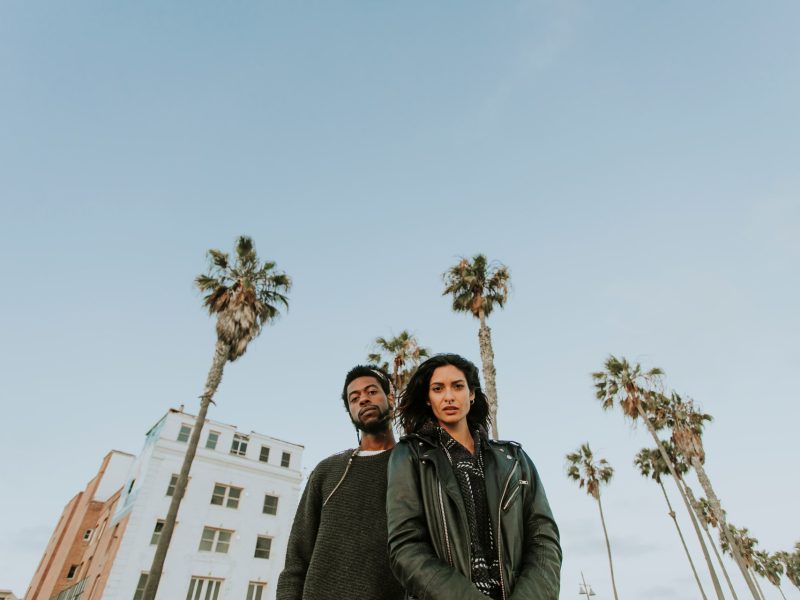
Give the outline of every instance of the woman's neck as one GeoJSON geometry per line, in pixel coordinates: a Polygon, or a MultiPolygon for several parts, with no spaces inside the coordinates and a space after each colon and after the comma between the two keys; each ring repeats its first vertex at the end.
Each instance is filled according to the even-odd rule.
{"type": "Polygon", "coordinates": [[[440,422],[440,426],[455,440],[463,446],[473,455],[475,451],[474,440],[468,426],[467,420],[465,419],[455,424],[450,425],[440,422]]]}

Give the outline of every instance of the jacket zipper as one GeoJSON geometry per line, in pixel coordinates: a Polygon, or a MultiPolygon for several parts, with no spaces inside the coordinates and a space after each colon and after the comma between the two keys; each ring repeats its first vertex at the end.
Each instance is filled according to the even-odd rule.
{"type": "MultiPolygon", "coordinates": [[[[502,516],[503,505],[501,501],[498,507],[497,534],[497,539],[498,559],[500,578],[501,591],[503,600],[507,599],[503,571],[502,548],[501,516],[502,516]]],[[[516,460],[512,469],[508,476],[501,496],[501,500],[505,495],[508,489],[509,484],[516,470],[520,460],[516,460]]],[[[504,505],[508,506],[508,500],[504,505]]]]}
{"type": "Polygon", "coordinates": [[[453,567],[452,555],[450,545],[447,523],[442,495],[441,481],[439,479],[438,486],[439,502],[441,513],[444,530],[445,542],[448,558],[448,562],[451,567],[453,567]]]}

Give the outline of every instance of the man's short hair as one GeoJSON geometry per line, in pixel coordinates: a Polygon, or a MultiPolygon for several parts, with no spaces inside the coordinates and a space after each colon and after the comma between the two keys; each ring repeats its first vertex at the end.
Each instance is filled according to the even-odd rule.
{"type": "Polygon", "coordinates": [[[347,388],[352,381],[360,377],[367,376],[376,379],[387,396],[390,394],[391,386],[389,375],[382,369],[375,365],[367,364],[369,365],[358,365],[353,368],[347,373],[342,391],[341,397],[345,408],[349,413],[349,405],[347,395],[347,388]]]}

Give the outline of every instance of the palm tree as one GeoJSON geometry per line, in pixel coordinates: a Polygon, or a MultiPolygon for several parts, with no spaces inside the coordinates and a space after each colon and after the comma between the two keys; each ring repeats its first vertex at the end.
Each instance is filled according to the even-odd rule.
{"type": "MultiPolygon", "coordinates": [[[[657,367],[644,372],[639,364],[631,364],[624,358],[620,358],[610,355],[604,364],[604,370],[593,373],[596,397],[602,404],[603,409],[609,409],[618,403],[624,415],[635,423],[639,417],[645,423],[667,468],[675,481],[680,479],[674,465],[657,433],[657,429],[665,426],[665,420],[656,409],[663,394],[661,390],[663,371],[657,367]]],[[[721,600],[724,598],[720,584],[715,572],[712,568],[710,572],[717,597],[721,600]]],[[[685,492],[679,484],[679,490],[687,511],[691,514],[692,508],[685,492]]],[[[703,544],[706,561],[710,564],[710,558],[703,544]]]]}
{"type": "Polygon", "coordinates": [[[776,555],[783,565],[786,576],[792,584],[800,590],[800,542],[796,543],[794,552],[790,554],[789,552],[783,551],[776,553],[776,555]]]}
{"type": "Polygon", "coordinates": [[[731,592],[733,599],[738,600],[730,577],[712,536],[708,527],[718,528],[719,523],[711,510],[710,505],[706,499],[702,496],[698,501],[695,497],[693,492],[689,486],[684,483],[686,492],[689,497],[690,502],[698,519],[704,530],[725,578],[731,592]]]}
{"type": "MultiPolygon", "coordinates": [[[[748,528],[738,528],[731,524],[720,521],[720,525],[724,528],[725,536],[721,530],[720,535],[720,544],[723,552],[728,554],[735,558],[737,557],[741,560],[749,578],[751,570],[755,572],[755,558],[756,546],[759,540],[749,535],[748,528]]],[[[757,598],[765,598],[756,577],[751,578],[757,590],[757,598]]],[[[713,513],[713,505],[709,504],[713,513]]]]}
{"type": "Polygon", "coordinates": [[[585,488],[588,495],[592,496],[597,501],[606,542],[613,589],[615,600],[618,600],[618,596],[615,581],[611,550],[600,497],[600,487],[603,483],[608,484],[613,476],[613,469],[605,458],[595,462],[592,452],[588,443],[584,443],[575,452],[565,455],[568,462],[567,475],[570,479],[578,482],[580,489],[585,488]]]}
{"type": "Polygon", "coordinates": [[[154,600],[156,595],[180,505],[188,482],[189,474],[209,406],[221,381],[225,364],[238,358],[244,354],[250,341],[258,335],[264,326],[279,317],[279,306],[288,309],[287,293],[291,287],[291,279],[284,273],[276,270],[276,264],[270,261],[260,262],[251,238],[242,235],[236,241],[234,262],[230,262],[228,254],[215,249],[209,250],[209,269],[207,274],[196,277],[195,284],[204,295],[203,302],[210,315],[217,315],[216,330],[217,338],[213,359],[200,400],[200,405],[184,459],[156,550],[142,600],[154,600]]]}
{"type": "MultiPolygon", "coordinates": [[[[634,463],[639,469],[640,473],[645,477],[650,477],[658,483],[662,491],[669,510],[668,514],[672,518],[702,597],[705,600],[707,599],[690,553],[687,546],[665,487],[662,480],[662,476],[669,475],[669,470],[661,457],[660,452],[656,449],[652,449],[644,448],[635,456],[634,463]]],[[[684,463],[679,466],[675,464],[676,471],[683,476],[688,470],[688,466],[684,463]],[[681,468],[686,469],[681,472],[681,468]]],[[[709,569],[713,569],[713,565],[709,562],[709,569]]],[[[702,536],[700,539],[702,544],[702,536]]]]}
{"type": "Polygon", "coordinates": [[[497,414],[496,371],[494,364],[494,356],[491,339],[491,331],[485,320],[492,312],[495,306],[503,308],[507,299],[510,288],[510,272],[504,264],[494,262],[490,263],[483,254],[477,254],[470,260],[462,257],[458,263],[447,270],[443,275],[445,287],[442,295],[452,295],[452,311],[470,313],[479,320],[479,343],[487,398],[489,404],[492,435],[494,439],[498,439],[497,414]]]}
{"type": "Polygon", "coordinates": [[[786,600],[785,596],[780,585],[780,579],[784,572],[784,566],[778,553],[770,555],[766,550],[758,550],[754,552],[754,569],[757,574],[765,578],[778,589],[782,597],[786,600]]]}
{"type": "Polygon", "coordinates": [[[391,338],[377,337],[374,343],[376,352],[368,355],[367,360],[378,365],[387,372],[391,372],[396,395],[400,393],[420,363],[422,359],[429,356],[429,350],[419,345],[417,338],[406,330],[402,330],[397,336],[391,338]],[[392,368],[388,367],[391,360],[392,368]]]}
{"type": "MultiPolygon", "coordinates": [[[[729,537],[730,532],[726,522],[726,515],[704,469],[705,455],[702,439],[704,424],[712,420],[711,415],[703,413],[696,409],[692,400],[685,400],[678,394],[673,392],[669,401],[666,405],[666,424],[672,428],[672,439],[679,452],[690,462],[705,493],[714,517],[723,525],[720,529],[723,537],[729,537]]],[[[744,557],[739,555],[739,549],[732,539],[726,539],[727,543],[738,566],[752,594],[758,599],[758,584],[751,579],[749,572],[747,562],[744,557]]]]}

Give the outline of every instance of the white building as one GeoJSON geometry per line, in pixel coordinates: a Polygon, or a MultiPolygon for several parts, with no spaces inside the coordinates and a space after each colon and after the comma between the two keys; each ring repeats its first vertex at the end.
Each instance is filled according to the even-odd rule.
{"type": "MultiPolygon", "coordinates": [[[[302,446],[253,432],[243,433],[233,426],[207,420],[200,441],[159,586],[158,600],[264,600],[275,598],[275,583],[284,563],[286,546],[301,487],[302,446]]],[[[118,523],[127,516],[127,523],[102,596],[103,600],[136,600],[141,597],[145,576],[151,565],[162,521],[167,513],[175,481],[180,470],[195,417],[180,411],[170,410],[147,434],[144,448],[132,467],[111,524],[118,523]]]]}
{"type": "Polygon", "coordinates": [[[0,590],[0,600],[19,600],[14,594],[11,590],[0,590]]]}

